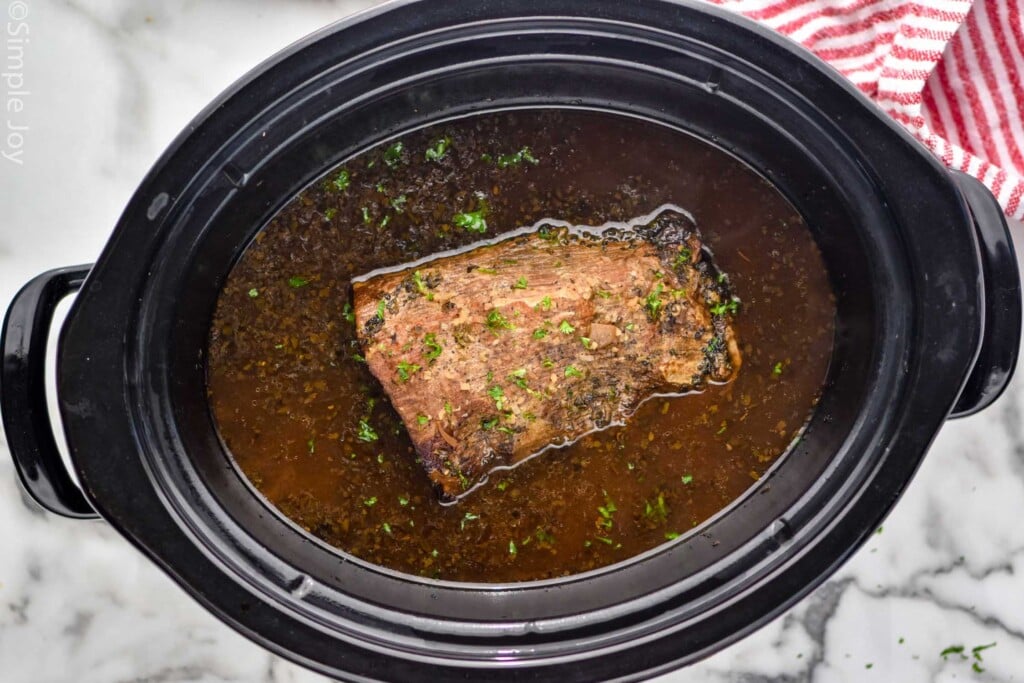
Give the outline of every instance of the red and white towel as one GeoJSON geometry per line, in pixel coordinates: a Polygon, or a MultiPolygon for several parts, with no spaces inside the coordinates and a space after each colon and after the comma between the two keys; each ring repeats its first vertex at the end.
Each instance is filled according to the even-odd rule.
{"type": "Polygon", "coordinates": [[[948,166],[982,179],[1011,218],[1024,219],[1024,4],[1024,0],[710,0],[790,36],[836,68],[937,155],[948,166]]]}

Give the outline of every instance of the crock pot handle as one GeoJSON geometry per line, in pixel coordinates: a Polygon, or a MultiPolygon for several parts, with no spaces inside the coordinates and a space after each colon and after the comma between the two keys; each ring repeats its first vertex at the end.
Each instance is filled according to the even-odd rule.
{"type": "Polygon", "coordinates": [[[985,408],[995,401],[1007,386],[1014,372],[1020,347],[1022,312],[1020,275],[1010,233],[1002,209],[989,191],[977,179],[953,170],[952,175],[968,205],[973,218],[980,250],[985,297],[984,326],[980,351],[974,367],[950,416],[956,418],[968,416],[985,408]]]}
{"type": "Polygon", "coordinates": [[[7,442],[21,481],[32,499],[48,511],[68,517],[86,519],[98,517],[66,469],[57,446],[48,414],[44,376],[47,345],[54,309],[63,298],[81,288],[92,266],[76,266],[49,271],[31,280],[17,293],[6,314],[0,339],[0,405],[7,442]]]}

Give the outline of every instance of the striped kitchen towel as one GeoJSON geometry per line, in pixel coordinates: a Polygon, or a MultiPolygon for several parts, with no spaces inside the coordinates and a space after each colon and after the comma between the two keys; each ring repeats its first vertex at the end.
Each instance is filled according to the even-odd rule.
{"type": "Polygon", "coordinates": [[[1024,0],[775,0],[712,0],[791,37],[834,66],[899,123],[903,125],[947,165],[979,178],[993,193],[1009,216],[1021,220],[1024,215],[1024,0]]]}

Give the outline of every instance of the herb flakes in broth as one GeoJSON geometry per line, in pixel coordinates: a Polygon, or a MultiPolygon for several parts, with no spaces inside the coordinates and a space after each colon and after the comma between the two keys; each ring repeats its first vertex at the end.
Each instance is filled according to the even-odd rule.
{"type": "Polygon", "coordinates": [[[833,340],[835,307],[823,261],[803,220],[771,185],[733,157],[691,136],[649,122],[597,112],[526,110],[460,119],[408,134],[348,160],[300,193],[261,231],[231,273],[220,298],[211,330],[208,381],[211,407],[223,439],[242,470],[271,503],[311,534],[364,560],[414,575],[451,580],[506,582],[561,577],[615,563],[683,535],[748,490],[799,434],[816,402],[827,371],[833,340]],[[609,427],[508,469],[493,470],[481,485],[451,505],[442,505],[417,459],[405,428],[367,367],[356,334],[351,287],[352,278],[469,245],[548,218],[581,226],[627,221],[669,203],[689,210],[738,302],[717,313],[731,317],[744,363],[732,382],[706,385],[700,392],[647,399],[622,426],[609,427]]]}

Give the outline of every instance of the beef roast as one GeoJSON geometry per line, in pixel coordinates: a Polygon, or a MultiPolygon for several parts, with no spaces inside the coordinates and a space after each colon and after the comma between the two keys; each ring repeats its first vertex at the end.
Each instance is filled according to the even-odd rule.
{"type": "Polygon", "coordinates": [[[603,229],[547,224],[457,254],[439,257],[402,270],[372,275],[353,284],[357,331],[368,367],[383,387],[408,430],[420,461],[444,498],[452,498],[469,488],[493,467],[512,464],[545,448],[565,444],[587,433],[622,422],[651,394],[696,390],[706,381],[728,382],[742,362],[730,321],[739,304],[727,291],[727,277],[716,272],[693,224],[683,212],[666,208],[651,218],[620,227],[603,229]]]}

